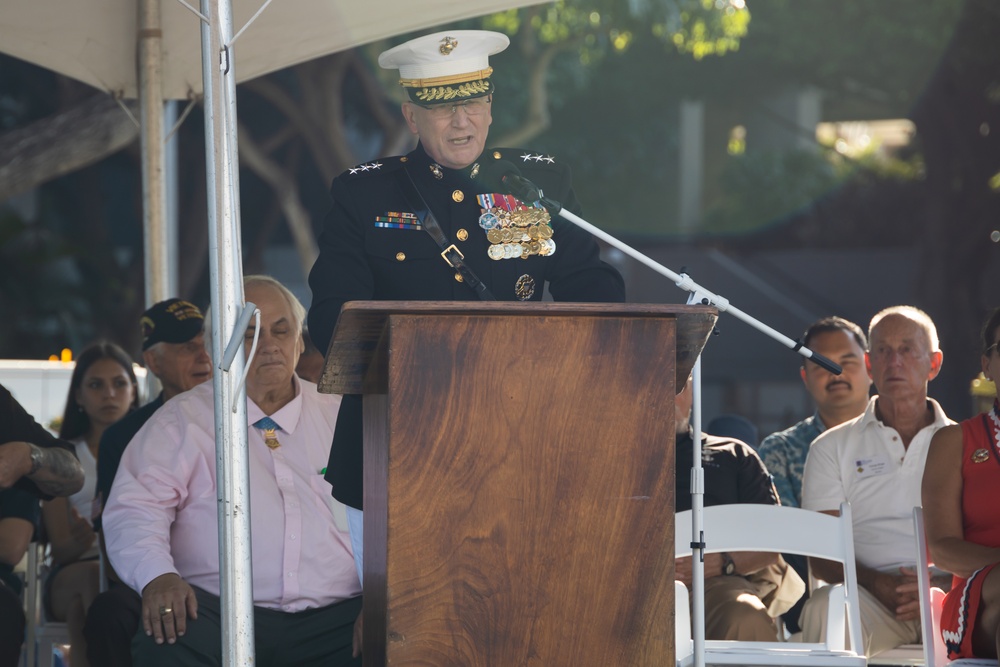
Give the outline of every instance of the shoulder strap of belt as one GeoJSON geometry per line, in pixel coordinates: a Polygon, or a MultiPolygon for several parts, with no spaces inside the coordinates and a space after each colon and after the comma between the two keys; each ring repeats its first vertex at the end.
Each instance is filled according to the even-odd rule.
{"type": "Polygon", "coordinates": [[[488,289],[485,283],[481,281],[471,268],[464,263],[464,256],[453,243],[449,245],[446,237],[429,206],[428,206],[405,167],[395,172],[398,184],[409,206],[419,218],[423,227],[442,251],[441,255],[448,265],[459,272],[465,283],[471,287],[479,298],[484,301],[495,301],[496,299],[488,289]]]}

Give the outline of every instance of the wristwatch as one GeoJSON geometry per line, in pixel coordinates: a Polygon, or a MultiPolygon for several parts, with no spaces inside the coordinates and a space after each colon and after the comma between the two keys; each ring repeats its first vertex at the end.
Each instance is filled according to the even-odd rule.
{"type": "Polygon", "coordinates": [[[727,576],[732,576],[736,574],[736,567],[734,561],[728,553],[724,552],[722,553],[723,561],[723,574],[727,576]]]}
{"type": "Polygon", "coordinates": [[[44,454],[40,448],[32,443],[28,443],[30,454],[31,468],[28,474],[29,476],[35,474],[41,467],[43,463],[44,454]]]}

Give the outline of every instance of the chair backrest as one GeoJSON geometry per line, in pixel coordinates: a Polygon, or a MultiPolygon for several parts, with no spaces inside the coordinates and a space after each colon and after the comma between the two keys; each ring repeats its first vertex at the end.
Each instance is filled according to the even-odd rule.
{"type": "Polygon", "coordinates": [[[925,662],[926,667],[945,667],[949,665],[961,665],[967,667],[991,667],[996,664],[996,660],[979,658],[966,658],[955,660],[949,660],[943,637],[940,631],[945,594],[943,590],[931,586],[929,568],[932,564],[929,556],[921,506],[913,508],[913,517],[917,557],[917,569],[921,618],[921,629],[923,634],[925,662]]]}
{"type": "Polygon", "coordinates": [[[43,565],[46,557],[46,544],[39,542],[33,542],[29,545],[24,594],[25,610],[27,621],[25,644],[25,664],[30,667],[54,664],[54,646],[70,643],[67,627],[65,623],[46,620],[42,602],[44,573],[43,565]]]}
{"type": "MultiPolygon", "coordinates": [[[[840,517],[799,508],[757,504],[718,505],[704,508],[703,521],[706,553],[748,551],[798,554],[840,562],[844,570],[844,586],[847,603],[847,632],[853,647],[861,646],[862,642],[851,510],[849,503],[841,504],[840,517]]],[[[692,519],[690,510],[676,514],[675,520],[675,557],[691,556],[692,519]]]]}
{"type": "Polygon", "coordinates": [[[944,593],[939,589],[932,590],[929,570],[930,562],[921,506],[913,507],[913,521],[917,554],[916,565],[919,589],[919,597],[921,616],[921,627],[926,667],[942,667],[949,663],[946,646],[939,629],[944,593]]]}
{"type": "Polygon", "coordinates": [[[675,653],[678,657],[691,655],[693,650],[693,642],[690,632],[691,626],[689,593],[687,587],[681,582],[675,580],[675,653]]]}

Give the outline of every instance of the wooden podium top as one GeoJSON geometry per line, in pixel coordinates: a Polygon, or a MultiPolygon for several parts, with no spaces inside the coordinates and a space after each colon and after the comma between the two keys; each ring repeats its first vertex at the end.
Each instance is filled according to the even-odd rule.
{"type": "Polygon", "coordinates": [[[518,317],[528,316],[565,317],[649,318],[676,319],[676,379],[678,387],[682,387],[707,339],[717,318],[717,311],[714,307],[664,304],[537,302],[403,301],[353,301],[344,305],[327,352],[325,366],[318,386],[321,393],[360,394],[365,376],[373,360],[390,315],[491,316],[518,317]]]}

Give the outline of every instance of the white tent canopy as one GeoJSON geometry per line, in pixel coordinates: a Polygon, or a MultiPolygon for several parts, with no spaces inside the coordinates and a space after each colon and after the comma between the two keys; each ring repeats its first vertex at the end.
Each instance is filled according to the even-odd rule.
{"type": "Polygon", "coordinates": [[[181,99],[205,89],[206,159],[213,331],[213,356],[219,366],[214,374],[217,463],[223,662],[227,666],[254,664],[246,409],[242,337],[255,307],[244,303],[240,238],[238,158],[235,84],[304,61],[383,38],[534,2],[538,0],[484,0],[459,6],[449,0],[274,0],[229,50],[229,66],[222,70],[218,64],[230,43],[265,0],[200,0],[205,22],[191,7],[169,0],[87,0],[20,0],[0,13],[0,51],[70,76],[113,94],[139,98],[142,117],[147,303],[166,297],[159,269],[170,263],[161,256],[167,243],[163,228],[163,99],[181,99]]]}
{"type": "MultiPolygon", "coordinates": [[[[460,4],[449,0],[274,0],[236,42],[238,65],[236,69],[238,81],[249,80],[285,67],[391,36],[524,5],[537,4],[539,0],[481,0],[460,4]]],[[[134,0],[22,0],[6,4],[0,14],[0,51],[130,99],[137,97],[138,2],[134,0]]],[[[202,91],[200,18],[178,0],[161,0],[162,57],[162,91],[164,99],[185,99],[202,91]]],[[[265,0],[233,0],[234,31],[239,31],[258,10],[265,0]]]]}
{"type": "MultiPolygon", "coordinates": [[[[168,191],[168,175],[177,169],[167,162],[173,148],[163,146],[176,112],[162,101],[192,99],[204,91],[202,61],[202,19],[189,0],[17,0],[0,10],[0,51],[81,81],[118,97],[139,98],[142,160],[146,305],[176,295],[176,195],[168,191]]],[[[391,36],[524,5],[537,4],[540,0],[480,0],[462,5],[445,0],[232,0],[233,48],[230,54],[237,83],[306,61],[391,36]]]]}

